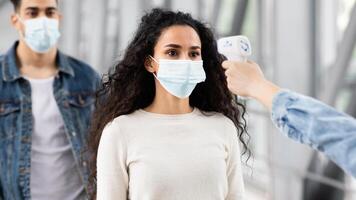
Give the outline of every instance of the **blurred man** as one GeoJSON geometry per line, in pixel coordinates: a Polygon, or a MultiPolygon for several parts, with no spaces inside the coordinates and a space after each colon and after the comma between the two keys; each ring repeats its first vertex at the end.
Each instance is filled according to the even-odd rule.
{"type": "Polygon", "coordinates": [[[19,38],[5,55],[0,56],[0,199],[11,200],[31,199],[40,200],[74,200],[86,198],[87,169],[85,159],[81,154],[85,141],[91,113],[93,109],[94,93],[99,83],[99,78],[97,74],[91,67],[84,63],[61,53],[56,46],[60,34],[59,29],[59,23],[61,16],[58,10],[58,2],[54,0],[11,0],[15,8],[15,13],[10,17],[13,26],[19,34],[19,38]]]}
{"type": "Polygon", "coordinates": [[[223,66],[226,70],[225,72],[229,89],[234,93],[238,95],[255,99],[268,108],[272,115],[272,119],[274,123],[282,132],[292,139],[310,146],[322,152],[347,172],[356,178],[356,120],[350,116],[339,112],[319,101],[287,90],[283,90],[271,82],[265,79],[263,74],[258,65],[252,62],[242,63],[243,62],[224,61],[223,66]]]}

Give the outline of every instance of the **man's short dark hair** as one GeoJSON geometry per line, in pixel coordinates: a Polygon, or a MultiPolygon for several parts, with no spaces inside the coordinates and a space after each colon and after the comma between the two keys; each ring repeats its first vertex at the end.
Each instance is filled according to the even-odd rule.
{"type": "MultiPolygon", "coordinates": [[[[15,10],[16,10],[20,7],[22,0],[9,0],[11,1],[13,5],[15,10]]],[[[58,3],[58,0],[55,1],[58,3]]]]}
{"type": "Polygon", "coordinates": [[[22,0],[11,0],[11,1],[13,5],[15,10],[17,10],[19,8],[21,1],[22,0]]]}

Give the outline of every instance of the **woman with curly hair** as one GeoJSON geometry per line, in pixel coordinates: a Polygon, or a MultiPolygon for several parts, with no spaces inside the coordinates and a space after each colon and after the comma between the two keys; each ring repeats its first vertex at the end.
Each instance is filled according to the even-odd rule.
{"type": "Polygon", "coordinates": [[[123,58],[109,74],[98,94],[97,107],[91,129],[91,137],[89,144],[94,165],[91,166],[94,194],[98,200],[127,200],[194,200],[233,200],[244,199],[244,185],[242,176],[239,143],[243,144],[244,152],[248,151],[246,137],[246,123],[243,116],[245,112],[244,106],[234,102],[233,97],[228,89],[223,68],[221,67],[224,57],[217,52],[216,42],[211,30],[187,13],[167,11],[154,9],[143,17],[134,38],[127,48],[123,58]]]}

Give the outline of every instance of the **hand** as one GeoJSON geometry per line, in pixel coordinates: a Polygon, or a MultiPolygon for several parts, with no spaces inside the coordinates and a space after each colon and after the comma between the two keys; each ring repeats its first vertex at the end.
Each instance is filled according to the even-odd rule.
{"type": "Polygon", "coordinates": [[[249,97],[253,97],[257,87],[265,80],[264,76],[259,66],[255,63],[251,61],[243,62],[227,61],[223,61],[222,65],[225,70],[225,74],[227,78],[228,87],[231,92],[240,96],[249,97]]]}
{"type": "Polygon", "coordinates": [[[228,87],[231,92],[237,95],[245,97],[251,97],[259,101],[263,104],[268,108],[271,109],[272,105],[272,101],[274,96],[280,89],[280,88],[272,83],[265,79],[263,74],[259,66],[255,63],[251,61],[244,62],[230,61],[224,61],[221,66],[226,70],[225,74],[227,78],[228,87]]]}

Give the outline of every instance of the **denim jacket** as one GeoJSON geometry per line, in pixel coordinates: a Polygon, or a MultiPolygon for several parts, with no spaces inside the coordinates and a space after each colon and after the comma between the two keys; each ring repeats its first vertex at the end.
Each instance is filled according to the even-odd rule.
{"type": "MultiPolygon", "coordinates": [[[[6,55],[0,56],[0,200],[31,200],[30,193],[31,137],[33,129],[33,122],[31,96],[31,88],[29,82],[22,77],[16,62],[16,48],[19,42],[16,42],[6,55]]],[[[83,149],[87,139],[89,122],[91,114],[94,108],[95,93],[100,81],[98,74],[88,65],[75,59],[65,55],[58,51],[56,61],[59,71],[54,82],[54,96],[62,116],[64,123],[66,135],[71,146],[78,170],[80,174],[84,186],[87,186],[88,172],[87,162],[83,153],[83,149]]]]}
{"type": "Polygon", "coordinates": [[[317,150],[322,152],[347,172],[356,178],[356,120],[352,117],[338,111],[314,99],[288,91],[281,91],[273,98],[272,115],[272,119],[275,124],[281,131],[289,137],[301,143],[306,144],[317,150]]]}

